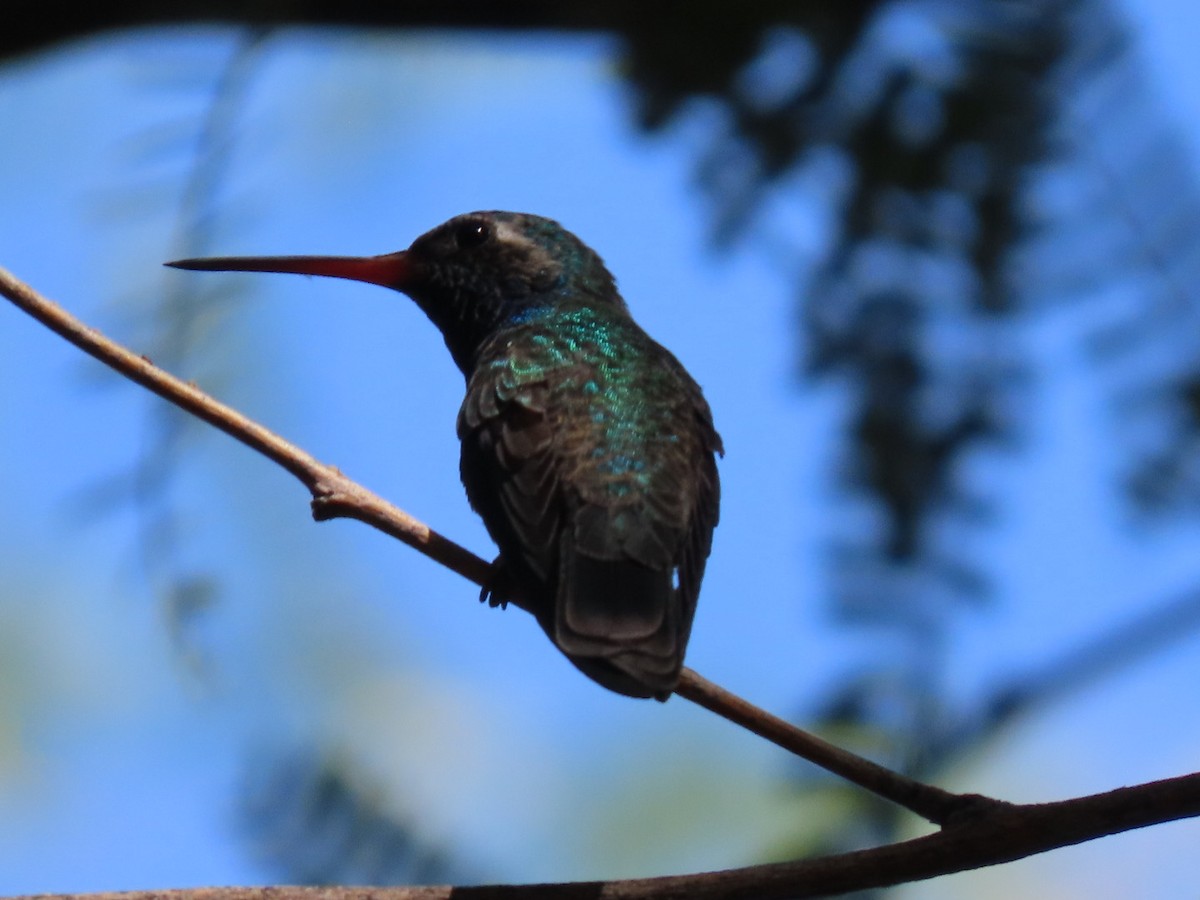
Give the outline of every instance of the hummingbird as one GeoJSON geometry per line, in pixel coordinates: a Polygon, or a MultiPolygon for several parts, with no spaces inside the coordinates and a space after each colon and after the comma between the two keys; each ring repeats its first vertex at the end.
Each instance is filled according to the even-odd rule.
{"type": "Polygon", "coordinates": [[[459,215],[417,238],[407,250],[369,257],[292,256],[185,259],[166,264],[189,270],[274,272],[329,276],[381,285],[407,294],[436,326],[467,384],[457,421],[461,478],[469,501],[500,551],[480,598],[497,607],[512,598],[533,614],[549,638],[579,670],[606,688],[628,696],[666,700],[677,686],[719,511],[719,483],[715,457],[724,451],[702,390],[677,359],[636,323],[599,254],[555,221],[523,212],[485,211],[459,215]]]}

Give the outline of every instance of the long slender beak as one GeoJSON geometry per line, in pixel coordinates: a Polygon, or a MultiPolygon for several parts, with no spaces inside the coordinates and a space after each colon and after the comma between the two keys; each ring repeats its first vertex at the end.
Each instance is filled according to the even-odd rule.
{"type": "Polygon", "coordinates": [[[220,257],[187,259],[168,262],[163,265],[186,270],[289,273],[335,277],[380,285],[401,291],[412,282],[416,267],[406,250],[394,253],[367,257],[308,256],[250,257],[220,257]]]}

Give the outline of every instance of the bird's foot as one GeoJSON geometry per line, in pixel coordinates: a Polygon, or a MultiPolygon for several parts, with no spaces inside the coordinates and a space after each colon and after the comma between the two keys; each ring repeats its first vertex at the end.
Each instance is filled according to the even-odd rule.
{"type": "Polygon", "coordinates": [[[511,594],[514,587],[511,574],[506,566],[502,557],[497,557],[492,564],[491,571],[488,581],[481,589],[479,597],[480,602],[487,602],[490,607],[506,609],[508,604],[508,598],[511,594]]]}

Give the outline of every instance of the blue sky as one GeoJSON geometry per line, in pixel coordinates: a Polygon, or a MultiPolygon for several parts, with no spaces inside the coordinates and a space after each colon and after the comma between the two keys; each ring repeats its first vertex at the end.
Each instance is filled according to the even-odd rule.
{"type": "MultiPolygon", "coordinates": [[[[664,872],[744,863],[810,812],[780,789],[788,760],[682,701],[638,704],[596,689],[559,657],[527,616],[480,609],[470,585],[354,522],[310,523],[303,489],[223,436],[200,433],[182,457],[171,490],[185,529],[175,566],[216,577],[220,593],[190,645],[205,674],[174,648],[154,589],[160,577],[137,553],[135,509],[80,525],[79,492],[129,467],[150,438],[156,401],[118,382],[14,310],[0,310],[0,416],[0,462],[9,473],[7,515],[0,516],[0,894],[240,883],[267,879],[230,834],[244,752],[269,733],[338,746],[439,839],[503,879],[534,880],[664,872]]],[[[835,391],[802,390],[794,378],[793,299],[764,256],[744,249],[718,258],[705,251],[706,212],[688,184],[688,125],[650,142],[634,134],[606,41],[294,34],[272,38],[251,85],[207,253],[373,253],[397,249],[448,216],[470,209],[525,209],[558,218],[604,255],[641,323],[680,357],[705,388],[725,441],[722,517],[687,661],[701,673],[781,714],[800,710],[872,647],[865,639],[830,629],[823,607],[835,391]]],[[[22,126],[3,146],[0,263],[138,350],[165,295],[196,275],[162,270],[160,262],[195,250],[178,243],[178,201],[185,169],[187,138],[234,43],[227,32],[174,30],[80,44],[0,72],[0,118],[22,126]]],[[[434,329],[405,298],[371,286],[279,276],[229,276],[237,300],[212,307],[181,372],[480,554],[489,543],[461,495],[453,423],[463,385],[434,329]]],[[[1060,310],[1030,324],[1024,336],[1040,385],[1029,452],[978,461],[1007,505],[1002,522],[977,540],[993,560],[998,604],[962,622],[950,672],[963,699],[1151,601],[1196,583],[1195,527],[1132,539],[1097,473],[1114,464],[1101,428],[1104,401],[1078,348],[1087,321],[1060,310]]],[[[1017,727],[957,774],[957,786],[1018,800],[1051,799],[1192,770],[1200,722],[1154,706],[1196,680],[1195,641],[1017,727]]],[[[1175,896],[1191,869],[1198,826],[1188,822],[920,887],[912,896],[1016,893],[1092,897],[1175,896]]],[[[1180,122],[1194,121],[1197,23],[1190,7],[1164,1],[1138,6],[1145,52],[1180,122]]]]}

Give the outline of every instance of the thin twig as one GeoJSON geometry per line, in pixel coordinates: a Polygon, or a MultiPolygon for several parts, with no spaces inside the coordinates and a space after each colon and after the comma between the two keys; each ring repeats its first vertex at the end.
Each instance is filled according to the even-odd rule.
{"type": "MultiPolygon", "coordinates": [[[[429,900],[452,896],[458,900],[497,900],[501,898],[664,900],[671,898],[722,900],[816,897],[913,881],[1008,861],[1135,828],[1200,815],[1200,773],[1051,804],[1015,805],[972,795],[956,795],[907,779],[791,726],[685,669],[677,693],[790,751],[946,827],[931,835],[881,847],[820,858],[714,872],[621,881],[510,886],[398,888],[229,888],[59,896],[58,900],[317,900],[429,900]]],[[[490,567],[486,562],[249,419],[103,336],[0,268],[0,294],[76,346],[140,384],[213,425],[292,472],[312,493],[314,517],[318,519],[353,517],[395,537],[479,585],[487,580],[490,567]]]]}
{"type": "MultiPolygon", "coordinates": [[[[147,444],[133,468],[132,495],[138,515],[140,561],[154,592],[166,600],[167,628],[178,653],[201,678],[208,661],[185,627],[190,623],[194,576],[186,571],[182,516],[167,487],[177,470],[176,458],[191,432],[185,425],[190,419],[174,406],[155,404],[147,418],[147,444]]],[[[223,187],[239,148],[235,131],[245,112],[271,29],[265,25],[250,24],[240,30],[219,72],[199,124],[189,170],[182,189],[172,256],[204,256],[217,218],[213,198],[224,194],[223,187]]],[[[214,304],[202,302],[202,284],[181,279],[155,309],[164,327],[155,341],[154,356],[171,368],[180,369],[204,320],[210,323],[214,304]]]]}
{"type": "MultiPolygon", "coordinates": [[[[0,267],[0,292],[24,311],[79,348],[134,381],[254,449],[296,476],[312,494],[313,517],[319,521],[340,517],[357,519],[398,539],[478,585],[489,582],[490,564],[317,459],[249,418],[101,334],[0,267]]],[[[684,669],[677,694],[868,790],[894,802],[935,823],[944,824],[961,810],[977,806],[983,798],[953,794],[911,779],[833,745],[774,716],[710,682],[689,669],[684,669]]],[[[524,609],[519,597],[513,597],[513,604],[524,609]]]]}
{"type": "Polygon", "coordinates": [[[1102,633],[1067,650],[1051,661],[1036,667],[992,691],[982,704],[983,713],[978,721],[967,724],[961,732],[952,735],[942,755],[961,751],[966,742],[978,744],[1021,715],[1060,700],[1065,693],[1080,690],[1118,670],[1124,670],[1165,650],[1180,640],[1193,639],[1200,628],[1200,593],[1194,589],[1165,603],[1139,602],[1130,606],[1138,611],[1102,633]]]}
{"type": "Polygon", "coordinates": [[[294,474],[312,494],[313,516],[319,521],[339,517],[356,518],[390,535],[480,585],[491,568],[488,563],[439,534],[409,514],[369,492],[335,468],[320,461],[243,414],[211,397],[192,383],[186,382],[153,364],[148,357],[134,353],[90,327],[0,267],[0,292],[23,310],[80,349],[139,384],[226,433],[294,474]]]}
{"type": "Polygon", "coordinates": [[[966,815],[977,815],[984,807],[1006,805],[1001,801],[975,794],[956,794],[918,781],[873,762],[800,729],[707,680],[692,670],[685,668],[675,693],[735,723],[804,759],[809,761],[913,812],[936,824],[947,825],[966,815]]]}

